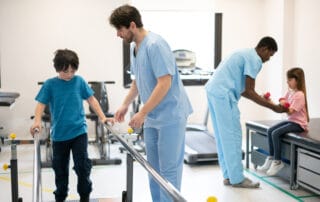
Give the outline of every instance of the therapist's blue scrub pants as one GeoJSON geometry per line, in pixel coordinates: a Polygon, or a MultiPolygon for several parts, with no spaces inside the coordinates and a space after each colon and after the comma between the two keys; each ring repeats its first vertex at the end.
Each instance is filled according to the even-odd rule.
{"type": "MultiPolygon", "coordinates": [[[[185,140],[185,136],[186,120],[184,119],[175,123],[158,128],[149,128],[151,127],[144,128],[144,139],[146,147],[147,160],[152,166],[163,177],[179,190],[180,190],[181,186],[181,182],[183,166],[184,154],[185,140]]],[[[151,176],[149,176],[149,184],[153,202],[169,202],[173,201],[169,195],[165,192],[151,176]]]]}
{"type": "Polygon", "coordinates": [[[244,180],[242,160],[242,133],[240,121],[240,112],[238,108],[238,101],[230,95],[222,96],[215,96],[209,93],[207,93],[209,108],[213,125],[217,148],[219,163],[221,169],[223,174],[224,179],[229,179],[231,184],[235,184],[240,183],[244,180]]]}

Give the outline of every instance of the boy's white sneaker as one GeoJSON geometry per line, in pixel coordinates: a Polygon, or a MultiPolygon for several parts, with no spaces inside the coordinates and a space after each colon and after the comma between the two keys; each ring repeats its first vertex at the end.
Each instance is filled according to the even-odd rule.
{"type": "Polygon", "coordinates": [[[272,176],[277,174],[284,166],[284,163],[280,161],[274,160],[273,160],[270,167],[266,173],[268,176],[272,176]]]}
{"type": "Polygon", "coordinates": [[[272,162],[272,158],[273,157],[269,156],[265,159],[265,161],[263,165],[258,167],[258,170],[265,171],[267,171],[270,167],[272,162]]]}

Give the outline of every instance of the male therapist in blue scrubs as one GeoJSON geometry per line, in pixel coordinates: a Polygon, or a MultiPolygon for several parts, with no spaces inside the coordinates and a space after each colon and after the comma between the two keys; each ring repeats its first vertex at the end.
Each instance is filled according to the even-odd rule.
{"type": "Polygon", "coordinates": [[[278,113],[285,112],[284,108],[269,101],[255,92],[255,80],[257,75],[260,71],[263,63],[269,60],[277,50],[277,42],[272,38],[267,36],[262,38],[257,45],[256,48],[246,49],[235,52],[220,63],[212,77],[210,78],[205,87],[206,89],[208,101],[216,142],[220,167],[222,171],[224,179],[224,185],[232,185],[233,187],[248,188],[258,188],[260,184],[252,181],[243,175],[242,154],[242,133],[240,119],[240,112],[238,108],[238,102],[241,96],[243,96],[255,102],[260,105],[268,108],[278,113]]]}
{"type": "MultiPolygon", "coordinates": [[[[143,107],[130,120],[129,125],[134,128],[141,128],[144,122],[144,139],[146,147],[147,160],[161,175],[180,191],[184,156],[185,132],[187,118],[192,112],[192,108],[182,83],[180,79],[174,56],[167,42],[160,36],[144,29],[139,11],[134,7],[128,5],[124,5],[114,10],[109,18],[110,24],[116,28],[118,37],[122,38],[126,42],[131,44],[131,48],[130,57],[131,65],[130,69],[135,78],[132,82],[130,89],[122,105],[115,113],[115,119],[122,122],[129,106],[139,94],[143,103],[143,107]]],[[[173,200],[169,197],[150,176],[149,182],[153,202],[168,202],[173,200]]]]}

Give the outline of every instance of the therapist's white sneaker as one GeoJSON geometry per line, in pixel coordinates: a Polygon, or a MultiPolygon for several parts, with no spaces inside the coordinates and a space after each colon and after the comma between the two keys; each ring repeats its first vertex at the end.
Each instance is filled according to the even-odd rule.
{"type": "Polygon", "coordinates": [[[277,174],[284,166],[284,163],[282,161],[278,160],[273,160],[271,165],[270,167],[266,173],[268,176],[272,176],[277,174]]]}
{"type": "Polygon", "coordinates": [[[268,156],[265,160],[265,161],[263,165],[258,167],[258,170],[265,171],[267,171],[270,167],[272,163],[273,158],[271,157],[273,156],[268,156]]]}

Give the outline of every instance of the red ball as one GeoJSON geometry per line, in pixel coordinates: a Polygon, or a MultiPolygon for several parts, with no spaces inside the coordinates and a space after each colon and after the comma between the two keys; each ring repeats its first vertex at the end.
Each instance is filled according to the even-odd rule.
{"type": "Polygon", "coordinates": [[[285,102],[283,106],[286,108],[289,108],[290,107],[290,103],[286,102],[285,102]]]}
{"type": "Polygon", "coordinates": [[[269,99],[271,94],[269,93],[271,92],[266,92],[264,95],[264,96],[265,99],[269,99]]]}

